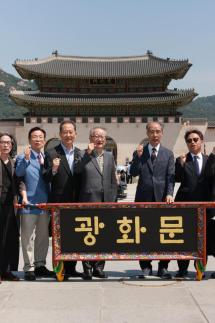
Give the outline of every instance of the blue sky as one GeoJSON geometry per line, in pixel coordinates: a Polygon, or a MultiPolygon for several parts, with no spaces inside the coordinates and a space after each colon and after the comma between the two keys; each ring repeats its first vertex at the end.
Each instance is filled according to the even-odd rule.
{"type": "Polygon", "coordinates": [[[0,5],[0,67],[7,72],[17,75],[12,65],[16,58],[23,59],[43,58],[49,56],[55,48],[63,55],[104,56],[115,56],[140,55],[145,54],[148,49],[152,51],[154,55],[165,58],[169,57],[173,59],[184,59],[188,58],[193,65],[184,79],[171,83],[169,87],[186,88],[194,88],[200,96],[215,95],[215,0],[182,0],[178,1],[172,0],[156,0],[152,1],[140,0],[36,0],[1,0],[0,5]]]}

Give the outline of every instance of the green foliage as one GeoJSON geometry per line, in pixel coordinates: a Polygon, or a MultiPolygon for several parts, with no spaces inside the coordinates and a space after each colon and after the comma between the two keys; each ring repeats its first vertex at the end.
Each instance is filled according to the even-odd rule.
{"type": "Polygon", "coordinates": [[[11,88],[15,88],[19,90],[34,87],[34,83],[27,81],[23,81],[20,79],[12,75],[7,73],[0,69],[0,120],[5,119],[22,119],[24,115],[27,111],[27,109],[23,107],[18,107],[9,97],[9,92],[11,88]]]}
{"type": "Polygon", "coordinates": [[[200,97],[198,98],[188,105],[184,107],[179,108],[178,111],[180,111],[183,115],[183,117],[189,118],[187,117],[196,118],[206,118],[211,121],[214,120],[215,120],[215,95],[212,96],[202,97],[200,97]]]}

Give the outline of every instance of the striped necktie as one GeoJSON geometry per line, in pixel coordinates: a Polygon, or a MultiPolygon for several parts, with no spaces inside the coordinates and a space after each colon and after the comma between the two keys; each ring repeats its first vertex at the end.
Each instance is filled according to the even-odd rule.
{"type": "Polygon", "coordinates": [[[157,156],[156,155],[156,148],[152,148],[151,156],[151,160],[152,164],[153,164],[157,156]]]}
{"type": "Polygon", "coordinates": [[[37,156],[38,161],[40,165],[43,165],[44,163],[43,153],[42,155],[41,151],[37,156]]]}

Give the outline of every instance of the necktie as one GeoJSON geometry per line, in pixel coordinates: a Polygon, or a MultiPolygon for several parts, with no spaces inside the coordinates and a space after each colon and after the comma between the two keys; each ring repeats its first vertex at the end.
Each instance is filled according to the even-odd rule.
{"type": "Polygon", "coordinates": [[[157,155],[156,157],[156,148],[152,148],[151,157],[151,161],[153,165],[155,158],[156,160],[157,155]]]}
{"type": "Polygon", "coordinates": [[[193,159],[195,167],[196,173],[199,177],[200,174],[200,170],[198,160],[199,157],[198,156],[194,156],[193,159]]]}
{"type": "Polygon", "coordinates": [[[44,164],[44,159],[42,153],[39,153],[37,157],[38,159],[39,164],[42,165],[44,164]]]}

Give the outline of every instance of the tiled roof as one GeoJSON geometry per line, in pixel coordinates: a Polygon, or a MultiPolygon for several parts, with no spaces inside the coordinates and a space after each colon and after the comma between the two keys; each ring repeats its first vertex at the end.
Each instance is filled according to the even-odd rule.
{"type": "Polygon", "coordinates": [[[87,57],[71,56],[53,55],[45,59],[25,60],[16,60],[14,66],[21,76],[26,79],[33,79],[37,76],[72,78],[112,78],[143,77],[161,75],[170,75],[170,77],[174,79],[183,78],[186,73],[192,64],[189,63],[188,60],[174,60],[158,58],[150,53],[145,54],[147,55],[124,57],[87,57]]]}
{"type": "Polygon", "coordinates": [[[10,93],[10,98],[20,105],[28,106],[29,105],[52,105],[59,106],[88,105],[118,105],[122,104],[127,105],[133,104],[138,105],[140,104],[145,105],[157,104],[158,105],[164,103],[164,104],[173,103],[179,104],[181,101],[181,104],[191,102],[192,100],[197,94],[192,90],[169,90],[165,92],[153,94],[126,94],[122,95],[118,94],[114,95],[84,95],[50,94],[46,94],[38,92],[34,94],[34,91],[26,93],[22,91],[14,91],[10,93]]]}

